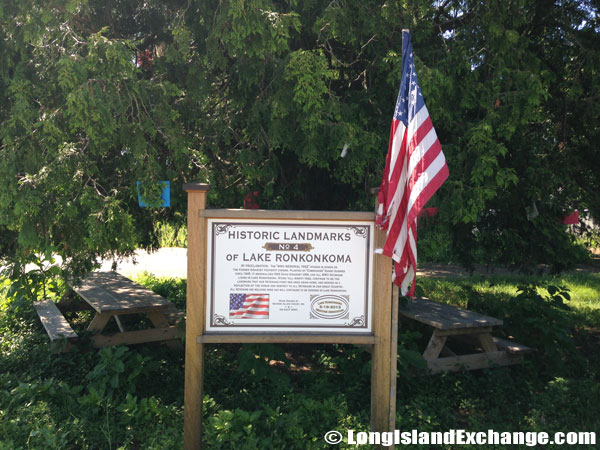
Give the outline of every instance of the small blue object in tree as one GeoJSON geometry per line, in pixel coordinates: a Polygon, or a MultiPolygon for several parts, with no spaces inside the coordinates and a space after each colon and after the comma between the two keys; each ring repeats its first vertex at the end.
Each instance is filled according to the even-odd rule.
{"type": "MultiPolygon", "coordinates": [[[[161,203],[155,206],[161,207],[170,207],[170,181],[159,181],[159,185],[162,191],[161,194],[161,203]]],[[[146,201],[147,198],[143,200],[141,195],[140,188],[141,182],[138,180],[137,185],[138,202],[140,207],[154,206],[155,205],[148,205],[146,201]]]]}

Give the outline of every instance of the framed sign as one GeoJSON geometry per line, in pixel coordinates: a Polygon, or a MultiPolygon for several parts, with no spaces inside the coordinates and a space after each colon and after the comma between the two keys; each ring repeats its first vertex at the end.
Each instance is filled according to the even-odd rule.
{"type": "Polygon", "coordinates": [[[372,357],[371,384],[371,428],[377,431],[393,430],[396,422],[395,405],[398,289],[392,296],[391,278],[392,270],[390,259],[373,251],[384,246],[386,233],[375,228],[375,214],[367,212],[327,211],[281,211],[225,209],[205,209],[209,186],[199,182],[183,185],[188,194],[188,276],[187,285],[184,429],[184,448],[192,450],[202,449],[204,356],[205,346],[217,343],[268,343],[355,344],[369,347],[372,357]]]}
{"type": "Polygon", "coordinates": [[[371,334],[374,223],[370,221],[350,221],[207,218],[206,303],[205,333],[214,333],[346,333],[371,334]]]}

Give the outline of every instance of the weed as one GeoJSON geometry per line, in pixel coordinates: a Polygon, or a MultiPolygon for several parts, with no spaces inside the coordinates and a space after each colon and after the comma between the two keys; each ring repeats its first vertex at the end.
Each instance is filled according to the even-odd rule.
{"type": "MultiPolygon", "coordinates": [[[[600,359],[597,355],[600,302],[600,278],[595,274],[579,274],[562,277],[476,277],[443,280],[419,279],[420,288],[426,296],[505,319],[505,325],[499,328],[524,343],[539,349],[524,365],[428,376],[420,353],[428,330],[405,324],[400,327],[398,349],[397,428],[402,430],[445,431],[450,429],[531,431],[600,430],[598,380],[600,376],[600,359]]],[[[0,449],[180,449],[183,435],[184,363],[182,355],[158,344],[83,350],[54,356],[48,353],[47,339],[27,298],[0,298],[0,449]]],[[[351,345],[261,345],[217,344],[205,346],[204,438],[207,449],[327,449],[322,435],[329,430],[369,431],[370,413],[370,354],[351,345]]],[[[137,280],[184,307],[185,280],[158,279],[146,274],[137,280]]],[[[350,448],[344,443],[337,448],[350,448]]]]}

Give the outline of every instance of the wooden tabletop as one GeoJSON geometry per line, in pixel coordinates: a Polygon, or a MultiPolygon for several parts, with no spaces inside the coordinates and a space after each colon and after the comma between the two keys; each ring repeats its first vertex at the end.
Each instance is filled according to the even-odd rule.
{"type": "Polygon", "coordinates": [[[442,330],[498,326],[503,324],[502,320],[450,305],[436,302],[423,298],[416,298],[405,305],[400,307],[399,313],[407,317],[429,325],[435,328],[442,330]]]}
{"type": "Polygon", "coordinates": [[[137,284],[125,277],[115,272],[93,272],[84,278],[79,286],[73,286],[73,290],[78,294],[98,313],[112,312],[117,313],[138,313],[166,309],[173,306],[170,301],[137,284]]]}

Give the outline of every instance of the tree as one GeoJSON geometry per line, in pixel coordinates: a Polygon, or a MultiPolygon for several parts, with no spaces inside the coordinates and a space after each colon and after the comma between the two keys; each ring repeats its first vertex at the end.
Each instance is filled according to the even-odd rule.
{"type": "Polygon", "coordinates": [[[162,2],[54,2],[25,1],[5,4],[2,10],[2,95],[0,99],[1,141],[0,175],[2,185],[0,195],[0,251],[12,265],[11,277],[18,278],[24,273],[24,264],[32,262],[40,265],[58,255],[75,274],[89,270],[100,256],[129,254],[139,245],[152,245],[151,224],[162,212],[141,210],[135,206],[137,180],[143,181],[150,198],[156,197],[155,181],[191,175],[184,136],[175,103],[185,94],[159,72],[154,73],[154,61],[135,59],[149,48],[154,56],[158,45],[168,32],[169,20],[176,20],[184,4],[163,6],[162,2]]]}
{"type": "Polygon", "coordinates": [[[240,206],[246,193],[258,191],[262,207],[312,209],[372,209],[371,187],[379,185],[393,108],[399,84],[402,28],[411,28],[421,87],[449,164],[450,177],[434,201],[440,205],[441,225],[451,229],[456,252],[467,263],[482,249],[492,261],[522,265],[540,262],[562,263],[572,247],[557,220],[564,208],[585,207],[600,213],[598,158],[594,158],[598,131],[598,4],[594,1],[391,1],[199,0],[144,1],[130,0],[47,2],[28,0],[0,6],[0,253],[13,265],[13,277],[20,276],[25,263],[62,256],[65,270],[76,274],[88,271],[99,257],[128,254],[138,246],[155,246],[154,223],[160,220],[180,220],[186,206],[179,185],[195,179],[213,184],[210,202],[216,206],[240,206]],[[157,200],[159,180],[172,181],[173,209],[138,208],[136,181],[149,201],[157,200]],[[524,211],[535,203],[540,217],[529,221],[524,211]]]}
{"type": "Polygon", "coordinates": [[[452,210],[455,248],[465,262],[471,261],[476,248],[484,249],[488,261],[530,268],[540,263],[551,264],[557,270],[573,264],[578,254],[559,220],[574,208],[589,208],[598,213],[597,176],[597,159],[589,159],[595,147],[588,138],[598,133],[596,123],[600,110],[589,102],[597,92],[598,34],[597,7],[588,2],[518,2],[473,3],[456,16],[461,22],[461,27],[453,30],[449,45],[460,46],[472,57],[460,76],[465,81],[450,101],[461,106],[456,124],[467,121],[463,138],[455,134],[450,139],[460,156],[449,156],[456,168],[443,204],[452,210]],[[525,212],[532,207],[540,212],[534,219],[525,212]],[[465,171],[456,176],[456,169],[465,171]],[[580,163],[587,159],[590,165],[580,163]]]}

